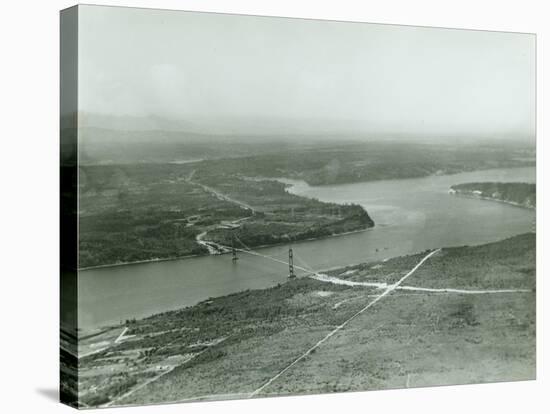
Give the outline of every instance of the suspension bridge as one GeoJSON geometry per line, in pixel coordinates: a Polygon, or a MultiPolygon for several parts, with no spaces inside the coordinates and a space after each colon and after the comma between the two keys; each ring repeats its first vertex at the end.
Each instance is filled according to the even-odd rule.
{"type": "Polygon", "coordinates": [[[257,396],[294,366],[314,352],[317,348],[330,339],[360,315],[367,311],[386,296],[395,290],[416,291],[427,293],[454,294],[502,294],[531,292],[527,289],[490,289],[484,290],[476,289],[432,288],[401,285],[412,275],[429,259],[440,252],[441,248],[432,250],[422,257],[419,262],[396,282],[391,284],[376,282],[359,282],[342,279],[324,274],[314,270],[302,259],[297,254],[290,246],[288,250],[288,261],[262,254],[246,245],[237,235],[233,234],[230,250],[233,262],[238,261],[238,252],[259,257],[283,264],[288,266],[289,278],[293,279],[297,277],[295,269],[300,270],[313,279],[329,283],[375,288],[382,291],[377,294],[358,311],[327,334],[297,358],[289,362],[285,367],[248,395],[249,398],[257,396]],[[295,256],[304,266],[294,265],[295,256]],[[243,248],[236,247],[237,241],[243,248]]]}
{"type": "Polygon", "coordinates": [[[227,251],[231,251],[232,257],[232,261],[235,262],[239,259],[238,252],[247,254],[259,257],[279,263],[283,264],[288,266],[288,277],[292,279],[297,277],[294,269],[298,269],[310,275],[323,276],[311,268],[298,256],[296,256],[305,267],[294,264],[294,256],[295,254],[292,247],[289,247],[288,252],[288,261],[283,260],[275,257],[262,254],[252,249],[248,246],[237,236],[233,232],[231,240],[231,246],[218,245],[221,247],[227,249],[227,251]],[[236,242],[238,241],[242,248],[236,247],[236,242]]]}
{"type": "MultiPolygon", "coordinates": [[[[288,267],[288,276],[291,280],[297,277],[295,269],[302,271],[306,275],[316,280],[323,282],[354,287],[367,287],[381,289],[396,289],[408,291],[414,291],[430,293],[481,294],[520,293],[530,292],[530,289],[467,289],[445,288],[434,288],[405,285],[401,286],[401,281],[394,284],[388,284],[384,282],[362,282],[343,279],[325,274],[315,270],[310,266],[294,251],[290,246],[288,250],[288,261],[283,260],[275,257],[262,254],[252,249],[243,242],[235,235],[233,235],[231,247],[220,245],[232,253],[232,259],[234,262],[238,260],[238,252],[259,257],[289,266],[288,267]],[[303,266],[294,264],[294,256],[301,262],[303,266]],[[237,240],[244,248],[239,248],[234,245],[237,240]]],[[[409,273],[411,274],[430,257],[442,249],[434,249],[409,273]]]]}
{"type": "MultiPolygon", "coordinates": [[[[252,255],[284,265],[288,267],[288,278],[293,279],[298,277],[296,270],[302,271],[308,277],[324,282],[336,284],[342,284],[355,287],[368,287],[377,289],[376,294],[362,296],[370,299],[364,303],[361,308],[325,334],[313,345],[288,361],[268,378],[259,384],[255,385],[255,389],[237,394],[229,394],[235,396],[253,398],[263,393],[288,372],[313,353],[320,347],[358,318],[395,290],[416,291],[427,293],[452,294],[491,294],[495,293],[502,294],[524,292],[531,292],[531,290],[523,289],[474,290],[447,288],[437,288],[406,286],[402,284],[430,259],[438,254],[442,249],[435,249],[428,252],[421,257],[418,262],[395,282],[390,284],[377,282],[359,282],[327,275],[313,269],[303,260],[290,245],[288,249],[288,260],[263,254],[247,246],[237,235],[233,233],[230,246],[214,243],[223,253],[231,253],[231,259],[233,263],[237,263],[240,254],[252,255]],[[295,264],[294,259],[298,260],[302,265],[295,264]],[[241,247],[237,248],[237,242],[241,247]]],[[[145,381],[138,384],[119,397],[118,397],[102,406],[110,406],[135,393],[193,359],[189,357],[187,361],[164,370],[157,375],[145,381]]],[[[127,327],[117,339],[118,343],[125,338],[127,327]]],[[[170,402],[178,402],[197,399],[202,397],[194,397],[170,402]]],[[[333,309],[337,308],[343,301],[334,304],[333,309]]],[[[411,377],[407,376],[407,387],[411,377]]]]}

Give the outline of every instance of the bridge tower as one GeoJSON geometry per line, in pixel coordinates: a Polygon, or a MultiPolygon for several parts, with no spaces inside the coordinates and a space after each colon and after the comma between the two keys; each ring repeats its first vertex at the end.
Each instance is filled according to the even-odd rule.
{"type": "Polygon", "coordinates": [[[232,260],[234,264],[238,259],[237,252],[235,246],[235,236],[233,232],[232,233],[231,243],[232,253],[232,260]]]}
{"type": "Polygon", "coordinates": [[[289,278],[295,278],[296,276],[294,272],[293,259],[293,252],[292,248],[289,248],[289,278]]]}

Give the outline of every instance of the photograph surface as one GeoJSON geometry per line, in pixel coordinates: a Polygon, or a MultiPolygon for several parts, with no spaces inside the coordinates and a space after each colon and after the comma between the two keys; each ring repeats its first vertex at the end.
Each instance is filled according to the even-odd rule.
{"type": "Polygon", "coordinates": [[[74,188],[65,195],[75,199],[77,258],[73,271],[62,272],[61,391],[64,402],[84,408],[389,389],[535,379],[535,238],[535,36],[530,34],[97,6],[82,6],[62,12],[73,30],[62,31],[62,50],[73,47],[77,91],[72,109],[64,112],[62,87],[61,144],[74,142],[74,188]]]}

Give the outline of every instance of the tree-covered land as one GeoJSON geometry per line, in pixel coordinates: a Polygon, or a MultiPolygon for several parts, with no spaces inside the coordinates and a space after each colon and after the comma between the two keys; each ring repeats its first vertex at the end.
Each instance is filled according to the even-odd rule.
{"type": "Polygon", "coordinates": [[[536,208],[536,184],[528,183],[514,183],[492,182],[478,182],[476,183],[465,183],[452,186],[450,191],[455,194],[490,199],[509,203],[528,208],[536,208]]]}
{"type": "Polygon", "coordinates": [[[250,213],[233,204],[215,197],[198,186],[185,181],[174,167],[163,165],[124,165],[120,166],[89,166],[80,168],[79,219],[79,267],[84,267],[168,258],[207,253],[207,248],[196,243],[195,239],[204,227],[221,220],[233,220],[245,217],[250,213]]]}
{"type": "MultiPolygon", "coordinates": [[[[366,312],[359,315],[265,389],[261,395],[290,395],[300,393],[335,392],[534,379],[535,373],[535,233],[528,233],[486,245],[445,248],[433,255],[405,281],[402,287],[446,289],[462,289],[474,293],[394,290],[366,312]]],[[[83,337],[79,341],[81,356],[79,360],[79,405],[91,407],[107,403],[115,405],[155,403],[220,396],[247,397],[381,294],[383,290],[367,286],[347,286],[301,277],[268,289],[246,291],[203,301],[197,305],[114,326],[100,333],[83,337]]],[[[328,271],[327,276],[357,282],[394,283],[410,271],[428,252],[378,262],[364,263],[328,271]]],[[[66,385],[62,392],[70,393],[77,388],[66,385]]]]}
{"type": "Polygon", "coordinates": [[[216,188],[233,197],[246,203],[254,208],[254,212],[250,218],[242,221],[237,227],[231,228],[219,227],[208,232],[208,239],[226,246],[231,244],[233,236],[238,240],[238,247],[248,246],[252,247],[328,236],[372,227],[374,223],[367,213],[360,205],[343,205],[323,202],[290,194],[285,188],[288,185],[272,180],[252,180],[239,177],[231,177],[215,181],[216,188]]]}
{"type": "MultiPolygon", "coordinates": [[[[466,147],[447,145],[413,144],[401,142],[353,142],[308,144],[288,143],[276,145],[272,142],[231,144],[227,142],[185,143],[170,141],[170,145],[161,140],[154,159],[170,159],[166,151],[170,149],[177,162],[146,162],[110,163],[106,160],[94,165],[80,165],[79,173],[79,268],[205,254],[224,251],[215,244],[230,245],[233,235],[250,247],[321,237],[369,228],[374,225],[373,220],[361,206],[326,203],[289,194],[277,179],[282,177],[302,179],[313,185],[336,184],[384,179],[416,177],[498,167],[515,167],[533,165],[531,150],[527,148],[486,146],[466,147]]],[[[81,151],[90,152],[84,144],[81,151]]]]}
{"type": "Polygon", "coordinates": [[[204,160],[195,164],[197,177],[219,176],[225,174],[239,174],[255,177],[285,177],[304,180],[311,185],[327,185],[393,179],[421,177],[436,174],[448,174],[485,169],[530,166],[534,165],[533,153],[529,149],[512,147],[417,144],[402,142],[376,142],[360,143],[356,142],[330,146],[319,146],[315,148],[287,148],[263,154],[212,160],[204,160]]]}
{"type": "Polygon", "coordinates": [[[242,242],[251,247],[328,236],[372,227],[374,223],[362,207],[355,205],[341,205],[314,200],[289,194],[282,183],[265,179],[253,180],[229,174],[199,178],[188,166],[173,164],[129,164],[119,165],[84,166],[80,168],[79,194],[79,264],[81,268],[139,261],[164,259],[224,251],[218,245],[211,251],[206,243],[214,242],[226,246],[231,244],[233,235],[237,235],[242,242]]]}

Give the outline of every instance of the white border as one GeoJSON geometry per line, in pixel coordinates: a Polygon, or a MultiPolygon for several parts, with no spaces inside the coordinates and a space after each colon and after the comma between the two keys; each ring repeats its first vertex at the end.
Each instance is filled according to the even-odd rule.
{"type": "MultiPolygon", "coordinates": [[[[53,401],[58,379],[58,124],[59,23],[58,11],[75,3],[67,0],[30,0],[23,2],[12,0],[0,4],[1,74],[0,101],[2,105],[1,139],[2,215],[2,301],[2,388],[0,406],[4,412],[67,412],[71,410],[53,401]]],[[[537,118],[538,154],[538,252],[537,329],[538,381],[496,384],[292,397],[132,408],[135,412],[150,413],[200,412],[205,413],[310,412],[329,413],[346,411],[447,413],[489,412],[506,413],[543,412],[543,406],[548,405],[548,362],[542,357],[543,341],[548,335],[542,326],[543,315],[547,313],[550,297],[542,280],[549,264],[543,253],[546,245],[548,220],[541,212],[547,210],[548,198],[543,177],[548,169],[542,161],[549,155],[543,137],[543,98],[548,96],[548,86],[541,77],[548,62],[547,38],[550,31],[544,1],[469,0],[441,1],[431,0],[339,1],[311,0],[135,0],[131,1],[98,1],[93,4],[119,5],[233,13],[462,28],[527,32],[537,32],[538,75],[537,118]]],[[[113,409],[122,413],[129,409],[113,409]]]]}

